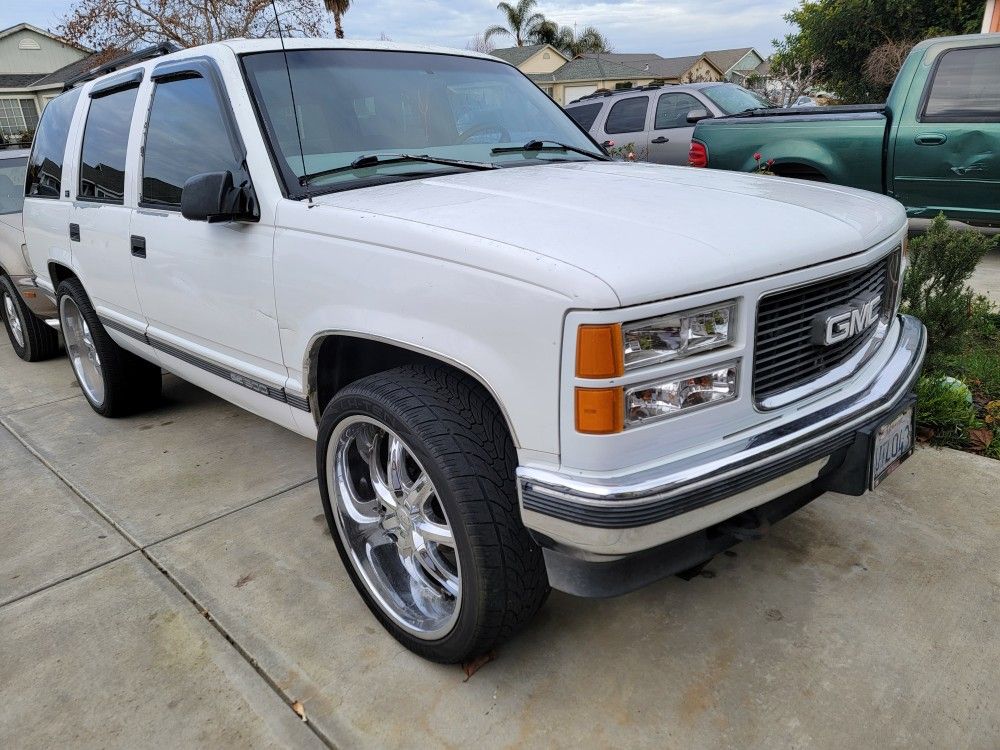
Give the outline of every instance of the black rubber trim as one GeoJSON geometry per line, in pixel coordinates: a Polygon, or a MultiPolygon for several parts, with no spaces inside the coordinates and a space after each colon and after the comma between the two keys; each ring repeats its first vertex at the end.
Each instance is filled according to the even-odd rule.
{"type": "Polygon", "coordinates": [[[104,317],[100,317],[101,322],[105,327],[141,342],[155,349],[203,370],[260,394],[289,405],[293,408],[307,412],[311,411],[308,397],[290,393],[284,389],[271,386],[251,377],[209,361],[174,346],[150,337],[146,334],[121,323],[104,317]]]}
{"type": "Polygon", "coordinates": [[[94,99],[99,98],[128,89],[138,87],[142,82],[144,75],[144,70],[140,68],[95,84],[92,88],[89,93],[90,98],[94,99]]]}
{"type": "Polygon", "coordinates": [[[683,514],[753,488],[789,473],[831,454],[853,442],[856,430],[829,438],[805,451],[781,459],[733,478],[653,502],[637,505],[624,505],[620,508],[607,505],[591,506],[537,492],[527,487],[523,489],[523,503],[525,509],[584,526],[599,528],[634,528],[651,524],[683,514]]]}

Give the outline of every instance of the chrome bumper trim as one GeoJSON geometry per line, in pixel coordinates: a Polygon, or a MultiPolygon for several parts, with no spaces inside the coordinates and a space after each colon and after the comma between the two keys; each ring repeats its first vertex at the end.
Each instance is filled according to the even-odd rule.
{"type": "Polygon", "coordinates": [[[51,321],[58,321],[58,310],[55,295],[37,284],[36,277],[29,275],[18,275],[10,277],[28,308],[38,317],[52,325],[51,321]]]}
{"type": "MultiPolygon", "coordinates": [[[[817,461],[850,443],[858,428],[894,408],[910,391],[918,378],[926,349],[926,333],[922,324],[913,317],[900,316],[899,336],[885,365],[867,386],[830,405],[799,418],[703,454],[625,476],[607,477],[582,477],[529,467],[518,468],[518,488],[527,526],[545,535],[550,526],[564,542],[573,537],[594,537],[579,527],[591,527],[591,531],[632,529],[657,523],[767,484],[817,461]],[[566,535],[568,525],[581,533],[566,535]]],[[[598,547],[613,545],[614,535],[604,534],[598,547]]],[[[650,538],[648,547],[658,542],[650,538]]]]}

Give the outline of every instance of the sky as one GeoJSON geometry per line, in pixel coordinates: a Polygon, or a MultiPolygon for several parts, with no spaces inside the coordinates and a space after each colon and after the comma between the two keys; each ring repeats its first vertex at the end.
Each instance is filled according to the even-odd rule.
{"type": "MultiPolygon", "coordinates": [[[[771,40],[790,31],[782,16],[798,4],[797,0],[604,0],[600,3],[581,0],[540,0],[538,9],[554,21],[581,29],[594,24],[609,38],[616,52],[652,52],[667,56],[695,54],[705,50],[753,46],[766,55],[771,47],[771,40]]],[[[343,22],[347,36],[354,38],[378,38],[382,33],[395,41],[462,47],[475,35],[490,25],[502,22],[494,0],[354,0],[343,22]]],[[[25,21],[43,28],[54,28],[72,8],[73,0],[1,0],[0,5],[0,29],[25,21]]],[[[498,38],[498,47],[509,43],[498,38]]]]}

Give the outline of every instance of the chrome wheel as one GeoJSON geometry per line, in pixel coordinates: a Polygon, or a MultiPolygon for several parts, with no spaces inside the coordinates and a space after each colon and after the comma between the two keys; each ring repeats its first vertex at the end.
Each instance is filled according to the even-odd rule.
{"type": "Polygon", "coordinates": [[[340,538],[356,572],[381,608],[405,630],[422,639],[439,639],[451,631],[458,617],[461,601],[461,570],[453,531],[432,480],[403,440],[387,426],[370,417],[356,415],[344,419],[332,433],[326,457],[326,478],[333,495],[332,508],[340,538]]]}
{"type": "Polygon", "coordinates": [[[18,347],[23,349],[25,345],[24,331],[21,319],[16,304],[8,292],[3,295],[3,303],[5,316],[8,323],[11,334],[18,347]]]}
{"type": "Polygon", "coordinates": [[[68,295],[60,299],[60,319],[68,355],[79,383],[93,404],[102,405],[105,398],[105,386],[101,367],[101,363],[91,331],[76,302],[68,295]]]}

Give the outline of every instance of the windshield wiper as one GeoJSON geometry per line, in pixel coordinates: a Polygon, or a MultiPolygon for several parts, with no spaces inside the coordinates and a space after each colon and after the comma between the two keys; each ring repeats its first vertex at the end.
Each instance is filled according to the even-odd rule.
{"type": "Polygon", "coordinates": [[[491,154],[497,154],[521,152],[527,151],[558,150],[573,152],[597,159],[602,160],[608,160],[608,157],[602,154],[555,141],[551,140],[536,140],[527,141],[523,146],[507,147],[496,147],[491,150],[491,154]]]}
{"type": "Polygon", "coordinates": [[[487,170],[500,168],[496,165],[488,162],[481,162],[451,159],[423,154],[391,153],[387,154],[372,154],[360,156],[347,165],[304,175],[299,178],[299,184],[304,187],[310,184],[317,179],[331,175],[376,166],[396,164],[410,162],[419,162],[436,164],[476,170],[487,170]]]}

